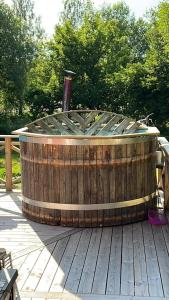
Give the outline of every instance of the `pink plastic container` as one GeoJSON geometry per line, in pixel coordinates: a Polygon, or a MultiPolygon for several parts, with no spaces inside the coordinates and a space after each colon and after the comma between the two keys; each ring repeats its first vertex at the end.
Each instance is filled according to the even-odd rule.
{"type": "Polygon", "coordinates": [[[156,210],[149,210],[148,215],[148,222],[153,225],[165,225],[169,223],[166,215],[165,214],[163,209],[160,209],[156,210]]]}

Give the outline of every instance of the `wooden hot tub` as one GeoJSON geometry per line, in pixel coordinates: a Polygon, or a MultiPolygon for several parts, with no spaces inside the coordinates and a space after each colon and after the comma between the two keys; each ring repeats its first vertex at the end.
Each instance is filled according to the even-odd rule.
{"type": "MultiPolygon", "coordinates": [[[[69,130],[74,130],[74,135],[69,135],[65,133],[63,135],[55,134],[58,120],[53,116],[52,124],[49,121],[50,117],[35,121],[22,130],[16,132],[20,134],[22,170],[23,212],[28,218],[41,223],[80,227],[106,226],[118,224],[123,224],[146,219],[148,208],[153,206],[153,199],[156,189],[156,155],[158,130],[155,128],[149,128],[133,130],[134,126],[124,134],[118,134],[118,129],[115,135],[111,134],[121,125],[116,123],[113,128],[100,121],[102,127],[96,130],[97,135],[80,135],[78,131],[74,126],[77,126],[78,118],[82,129],[83,121],[78,117],[79,113],[75,112],[71,112],[74,116],[75,124],[72,122],[73,126],[69,125],[69,130]],[[109,135],[103,135],[105,126],[108,128],[109,135]],[[48,135],[45,130],[50,132],[48,135]]],[[[68,112],[58,114],[62,126],[59,130],[62,132],[66,125],[68,112]],[[66,114],[66,118],[62,118],[66,114]]],[[[88,128],[88,133],[94,132],[91,127],[95,125],[89,122],[88,127],[84,124],[85,129],[88,128]]],[[[94,117],[95,123],[98,123],[104,113],[98,112],[102,116],[98,118],[94,117]]],[[[111,115],[106,124],[116,117],[111,115]]]]}

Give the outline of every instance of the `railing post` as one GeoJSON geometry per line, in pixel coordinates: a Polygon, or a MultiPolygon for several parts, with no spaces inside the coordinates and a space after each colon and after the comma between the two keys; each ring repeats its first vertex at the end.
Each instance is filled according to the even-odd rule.
{"type": "Polygon", "coordinates": [[[164,169],[162,173],[163,177],[162,179],[163,183],[164,201],[165,208],[169,210],[169,143],[167,139],[163,137],[159,137],[158,139],[160,146],[160,147],[163,152],[164,162],[164,169]]]}
{"type": "Polygon", "coordinates": [[[165,177],[164,196],[166,209],[169,210],[169,161],[167,156],[165,159],[165,177]]]}
{"type": "Polygon", "coordinates": [[[11,137],[5,137],[5,156],[6,172],[6,191],[12,191],[12,154],[11,141],[11,137]]]}

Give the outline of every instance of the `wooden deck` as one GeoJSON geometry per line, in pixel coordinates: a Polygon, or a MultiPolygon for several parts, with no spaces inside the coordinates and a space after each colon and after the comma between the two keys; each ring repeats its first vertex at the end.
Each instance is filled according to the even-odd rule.
{"type": "Polygon", "coordinates": [[[6,193],[0,192],[0,247],[4,247],[12,252],[13,264],[19,271],[19,275],[17,283],[20,296],[18,298],[25,300],[51,299],[88,300],[142,300],[150,300],[169,299],[169,226],[150,226],[147,221],[129,225],[113,227],[88,229],[75,229],[43,225],[28,220],[21,214],[21,197],[20,193],[6,193]]]}

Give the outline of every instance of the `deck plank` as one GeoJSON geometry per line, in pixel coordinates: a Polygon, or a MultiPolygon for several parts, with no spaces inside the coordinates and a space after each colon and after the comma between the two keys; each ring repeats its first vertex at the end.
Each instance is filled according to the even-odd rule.
{"type": "Polygon", "coordinates": [[[51,300],[49,299],[62,300],[169,300],[169,298],[159,297],[149,297],[125,296],[119,295],[121,296],[115,295],[117,296],[108,295],[82,294],[77,294],[75,295],[71,293],[58,293],[52,292],[54,293],[48,292],[50,293],[36,292],[32,292],[24,293],[26,292],[21,292],[21,299],[28,298],[29,300],[31,296],[31,299],[46,299],[51,300]]]}
{"type": "Polygon", "coordinates": [[[133,224],[133,236],[134,256],[134,268],[135,288],[135,296],[147,296],[149,295],[148,288],[148,282],[146,265],[145,258],[145,254],[143,241],[143,237],[141,223],[135,223],[137,224],[133,224]]]}
{"type": "Polygon", "coordinates": [[[82,232],[78,232],[71,236],[68,243],[61,261],[58,269],[56,273],[50,288],[50,291],[59,292],[63,292],[64,287],[70,270],[73,260],[76,250],[78,246],[79,242],[82,232]]]}
{"type": "Polygon", "coordinates": [[[107,277],[109,261],[110,251],[111,242],[112,232],[112,228],[110,227],[106,228],[103,228],[102,237],[99,252],[97,259],[97,261],[94,278],[92,289],[92,293],[95,294],[105,294],[106,288],[107,277]]]}
{"type": "Polygon", "coordinates": [[[67,237],[58,241],[54,250],[44,271],[42,276],[36,289],[36,291],[41,291],[48,292],[50,288],[52,282],[56,272],[57,272],[59,265],[63,255],[69,239],[69,237],[67,237]]]}
{"type": "Polygon", "coordinates": [[[32,269],[38,258],[41,252],[41,250],[39,250],[35,251],[35,252],[28,255],[27,256],[25,260],[23,265],[21,267],[19,271],[19,275],[17,281],[18,288],[21,290],[32,269]]]}
{"type": "Polygon", "coordinates": [[[134,295],[134,280],[133,261],[133,244],[132,229],[132,225],[127,225],[123,226],[123,238],[122,257],[122,261],[121,280],[121,294],[124,295],[134,295]]]}
{"type": "Polygon", "coordinates": [[[165,297],[169,297],[169,257],[165,241],[162,230],[161,226],[156,226],[158,227],[153,226],[153,231],[156,248],[157,253],[158,257],[159,266],[161,275],[162,282],[164,294],[165,297]]]}
{"type": "Polygon", "coordinates": [[[25,262],[27,255],[23,256],[18,258],[19,259],[13,260],[12,258],[12,264],[13,268],[17,269],[19,271],[22,266],[25,262]]]}
{"type": "Polygon", "coordinates": [[[0,243],[5,248],[12,252],[12,257],[14,258],[19,257],[20,253],[18,252],[21,251],[21,256],[23,256],[23,249],[28,248],[24,255],[28,254],[30,248],[35,246],[35,250],[39,246],[44,246],[44,242],[49,239],[56,236],[68,231],[72,228],[65,227],[53,226],[42,224],[37,223],[27,219],[22,214],[22,201],[21,203],[22,197],[21,192],[12,192],[10,193],[0,192],[0,243]]]}
{"type": "MultiPolygon", "coordinates": [[[[50,258],[55,246],[55,243],[52,244],[47,247],[44,247],[39,256],[28,278],[23,286],[22,290],[33,291],[36,289],[36,288],[43,273],[50,258]]],[[[36,253],[34,252],[31,254],[33,255],[36,253]]]]}
{"type": "Polygon", "coordinates": [[[117,226],[119,227],[114,227],[113,230],[112,238],[111,247],[110,257],[108,274],[107,285],[106,294],[111,295],[119,295],[120,293],[121,275],[120,277],[121,271],[121,263],[122,243],[122,226],[117,226]]]}
{"type": "Polygon", "coordinates": [[[97,257],[99,250],[102,232],[102,229],[98,228],[92,230],[92,234],[88,250],[84,266],[83,271],[80,282],[78,290],[79,293],[91,293],[95,270],[97,261],[97,257]]]}
{"type": "Polygon", "coordinates": [[[144,240],[145,253],[146,257],[146,262],[148,279],[149,291],[150,296],[163,297],[163,290],[161,280],[160,272],[156,250],[154,242],[154,236],[153,238],[152,228],[150,224],[149,225],[146,221],[142,223],[144,240]]]}
{"type": "Polygon", "coordinates": [[[165,225],[167,226],[162,226],[162,229],[165,241],[167,248],[168,254],[169,252],[169,225],[165,225]]]}
{"type": "Polygon", "coordinates": [[[76,252],[74,258],[69,274],[64,288],[64,291],[69,291],[75,293],[77,293],[78,288],[81,276],[82,271],[86,256],[91,236],[91,231],[92,230],[88,229],[82,232],[81,238],[76,252]]]}

